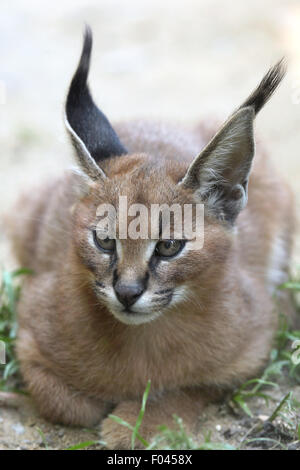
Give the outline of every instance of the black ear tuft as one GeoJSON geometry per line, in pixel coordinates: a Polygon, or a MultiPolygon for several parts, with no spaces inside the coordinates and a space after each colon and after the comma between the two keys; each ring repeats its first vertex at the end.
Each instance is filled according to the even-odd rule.
{"type": "Polygon", "coordinates": [[[127,153],[126,149],[121,143],[116,133],[106,117],[98,108],[93,101],[87,84],[92,46],[92,33],[90,28],[86,25],[83,47],[81,57],[76,71],[71,82],[66,103],[66,116],[69,124],[85,145],[92,157],[98,162],[112,156],[118,156],[127,153]]]}
{"type": "Polygon", "coordinates": [[[255,114],[259,112],[272,95],[284,77],[286,72],[286,63],[283,57],[274,67],[270,68],[257,87],[244,103],[238,108],[250,107],[254,108],[255,114]]]}

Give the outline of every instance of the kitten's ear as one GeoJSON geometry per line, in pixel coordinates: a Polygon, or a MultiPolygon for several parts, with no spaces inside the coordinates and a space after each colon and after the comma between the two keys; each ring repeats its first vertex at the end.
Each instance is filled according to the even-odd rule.
{"type": "Polygon", "coordinates": [[[83,47],[81,57],[76,71],[71,82],[66,102],[65,113],[65,124],[75,150],[78,163],[84,172],[93,180],[105,177],[104,173],[98,165],[103,160],[113,156],[119,156],[127,152],[105,115],[100,111],[93,101],[87,83],[92,45],[92,34],[90,28],[86,26],[83,47]]]}
{"type": "Polygon", "coordinates": [[[179,184],[185,188],[192,189],[196,194],[206,205],[209,211],[219,218],[233,224],[237,216],[247,203],[249,175],[254,154],[253,122],[255,116],[272,94],[284,76],[285,71],[283,62],[281,61],[267,73],[256,89],[239,109],[235,112],[192,163],[188,169],[186,174],[179,184]]]}
{"type": "Polygon", "coordinates": [[[236,112],[225,124],[196,159],[191,164],[183,180],[179,183],[186,188],[193,189],[197,195],[217,217],[226,220],[232,224],[239,212],[245,205],[247,201],[247,188],[249,175],[254,152],[253,128],[254,112],[253,108],[247,107],[236,112]]]}

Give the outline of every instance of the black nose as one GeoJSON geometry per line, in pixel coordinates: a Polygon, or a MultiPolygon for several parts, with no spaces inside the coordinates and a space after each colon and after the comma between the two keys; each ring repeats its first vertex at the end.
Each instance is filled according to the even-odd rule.
{"type": "Polygon", "coordinates": [[[126,283],[121,281],[117,281],[114,287],[116,295],[119,301],[127,308],[134,304],[140,296],[141,296],[145,289],[145,283],[137,281],[130,283],[126,283]]]}

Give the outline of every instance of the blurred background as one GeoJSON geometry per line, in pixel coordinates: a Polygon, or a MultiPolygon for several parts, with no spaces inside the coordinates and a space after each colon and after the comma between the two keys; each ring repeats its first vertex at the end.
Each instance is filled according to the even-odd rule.
{"type": "MultiPolygon", "coordinates": [[[[294,188],[299,210],[300,192],[300,0],[255,0],[239,2],[235,0],[220,1],[214,0],[125,0],[62,0],[49,3],[38,1],[1,0],[0,34],[0,215],[8,210],[19,193],[59,172],[71,163],[71,151],[65,135],[62,116],[66,91],[80,54],[84,24],[90,24],[94,34],[94,44],[90,83],[96,101],[111,121],[143,117],[161,119],[187,124],[205,120],[223,120],[247,97],[269,67],[285,54],[289,60],[289,72],[279,90],[259,115],[256,122],[256,138],[264,143],[280,171],[294,188]]],[[[9,263],[7,247],[0,230],[0,264],[9,263]]],[[[300,264],[300,244],[298,235],[294,261],[300,264]]]]}

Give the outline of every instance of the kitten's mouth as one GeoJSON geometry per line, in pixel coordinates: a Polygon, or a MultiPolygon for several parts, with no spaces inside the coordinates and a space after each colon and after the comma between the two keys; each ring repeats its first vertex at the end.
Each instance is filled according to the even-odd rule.
{"type": "Polygon", "coordinates": [[[127,324],[140,324],[149,322],[155,319],[160,316],[162,312],[171,302],[173,295],[171,291],[164,299],[160,299],[159,303],[153,299],[152,302],[153,304],[157,303],[157,310],[153,311],[154,310],[148,311],[143,310],[143,311],[135,309],[135,304],[131,307],[125,307],[116,313],[115,309],[111,310],[114,316],[116,316],[118,319],[127,324]]]}
{"type": "Polygon", "coordinates": [[[130,325],[138,325],[150,322],[159,317],[162,311],[150,312],[144,312],[138,311],[131,309],[126,308],[122,309],[117,309],[109,307],[111,314],[120,321],[125,324],[130,325]]]}
{"type": "Polygon", "coordinates": [[[131,315],[131,314],[135,315],[137,313],[133,311],[129,308],[124,308],[122,311],[122,313],[131,315]]]}
{"type": "Polygon", "coordinates": [[[116,297],[113,289],[105,289],[104,283],[96,282],[98,295],[101,297],[110,313],[112,315],[120,322],[129,325],[140,325],[155,320],[171,307],[181,301],[184,297],[184,287],[178,288],[175,290],[170,288],[166,288],[162,290],[156,291],[146,299],[143,295],[134,304],[129,306],[121,304],[116,297]]]}

